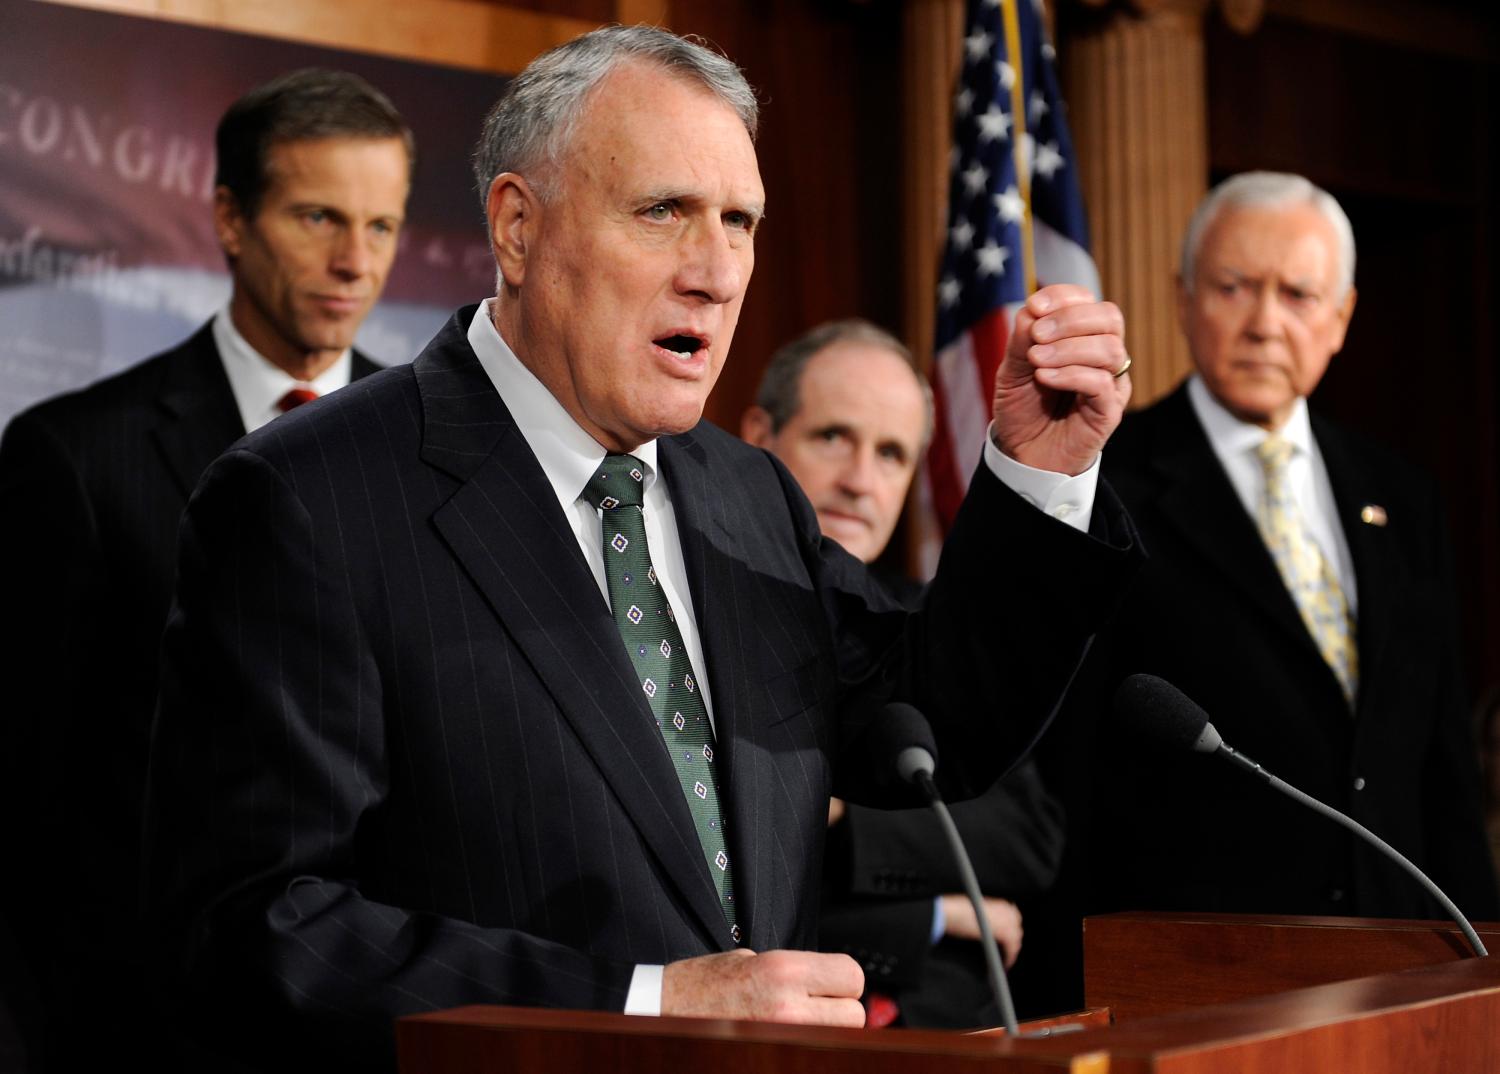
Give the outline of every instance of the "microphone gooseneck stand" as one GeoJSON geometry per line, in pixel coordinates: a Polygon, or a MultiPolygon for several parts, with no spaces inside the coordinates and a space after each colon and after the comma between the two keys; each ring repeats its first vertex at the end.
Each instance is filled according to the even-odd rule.
{"type": "Polygon", "coordinates": [[[1252,759],[1221,741],[1215,752],[1245,770],[1264,779],[1268,784],[1316,812],[1345,827],[1375,846],[1400,865],[1431,894],[1461,929],[1468,942],[1478,957],[1486,957],[1488,952],[1474,928],[1453,902],[1421,869],[1388,843],[1357,821],[1280,779],[1252,759]]]}
{"type": "Polygon", "coordinates": [[[984,907],[976,875],[953,820],[934,783],[929,769],[917,769],[913,779],[937,814],[958,865],[965,892],[974,907],[981,935],[981,946],[985,959],[990,986],[998,1005],[1003,1025],[1010,1036],[1020,1036],[1013,1002],[995,938],[984,907]]]}

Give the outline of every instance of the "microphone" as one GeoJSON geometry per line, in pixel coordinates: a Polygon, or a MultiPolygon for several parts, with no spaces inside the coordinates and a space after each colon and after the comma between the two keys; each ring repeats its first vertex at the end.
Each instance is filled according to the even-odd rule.
{"type": "Polygon", "coordinates": [[[894,770],[901,784],[913,784],[918,772],[925,771],[929,777],[935,772],[937,750],[931,726],[923,714],[910,704],[891,702],[883,706],[877,713],[866,732],[870,756],[881,759],[894,757],[894,770]]]}
{"type": "Polygon", "coordinates": [[[1354,832],[1388,856],[1424,886],[1460,928],[1478,957],[1487,956],[1487,951],[1473,927],[1447,895],[1411,861],[1357,821],[1278,778],[1255,761],[1224,743],[1204,710],[1173,685],[1150,674],[1135,674],[1124,680],[1115,694],[1114,709],[1126,724],[1161,746],[1221,756],[1297,801],[1354,832]]]}
{"type": "Polygon", "coordinates": [[[881,708],[867,732],[874,757],[894,757],[893,767],[901,782],[918,788],[936,813],[958,867],[965,892],[975,910],[991,989],[1007,1033],[1012,1036],[1020,1036],[1012,997],[973,867],[951,815],[934,782],[936,746],[930,724],[923,714],[910,704],[892,701],[881,708]]]}

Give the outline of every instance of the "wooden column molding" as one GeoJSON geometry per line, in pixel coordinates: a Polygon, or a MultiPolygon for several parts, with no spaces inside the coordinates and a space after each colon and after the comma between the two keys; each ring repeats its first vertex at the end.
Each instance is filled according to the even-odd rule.
{"type": "Polygon", "coordinates": [[[1130,3],[1091,2],[1060,51],[1064,89],[1078,158],[1081,184],[1090,219],[1092,244],[1104,291],[1126,314],[1128,346],[1133,358],[1134,406],[1143,406],[1169,391],[1191,367],[1177,324],[1173,289],[1180,239],[1193,208],[1206,191],[1208,177],[1203,22],[1210,0],[1136,0],[1130,3]]]}
{"type": "MultiPolygon", "coordinates": [[[[97,9],[285,39],[315,45],[500,73],[516,73],[541,52],[597,27],[608,15],[608,8],[597,21],[508,6],[500,0],[435,0],[383,5],[377,18],[367,0],[298,0],[297,4],[259,0],[47,0],[70,6],[97,9]]],[[[667,0],[619,0],[618,8],[650,14],[656,7],[665,10],[667,0]]]]}

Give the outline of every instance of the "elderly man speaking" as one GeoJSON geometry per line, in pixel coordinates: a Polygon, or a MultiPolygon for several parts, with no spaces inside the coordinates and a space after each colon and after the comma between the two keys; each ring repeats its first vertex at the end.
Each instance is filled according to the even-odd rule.
{"type": "Polygon", "coordinates": [[[896,696],[924,708],[935,727],[951,789],[982,788],[1032,741],[1089,635],[1110,609],[1136,558],[1130,523],[1101,484],[1088,533],[1052,519],[1028,502],[1041,486],[1096,482],[1099,454],[1129,395],[1119,311],[1073,288],[1048,288],[1029,299],[1000,374],[990,444],[930,595],[916,612],[898,607],[841,548],[820,538],[812,508],[772,458],[700,420],[727,355],[753,265],[765,201],[754,150],[756,99],[732,62],[661,30],[612,27],[546,52],[513,81],[486,124],[476,161],[499,278],[496,297],[460,311],[419,357],[243,441],[208,472],[184,521],[177,605],[165,640],[163,694],[154,743],[148,893],[175,992],[200,1046],[282,1070],[288,1060],[364,1068],[389,1065],[393,1016],[467,1003],[531,1004],[859,1025],[861,974],[852,959],[811,949],[828,797],[879,798],[875,760],[865,750],[869,702],[896,696]]]}

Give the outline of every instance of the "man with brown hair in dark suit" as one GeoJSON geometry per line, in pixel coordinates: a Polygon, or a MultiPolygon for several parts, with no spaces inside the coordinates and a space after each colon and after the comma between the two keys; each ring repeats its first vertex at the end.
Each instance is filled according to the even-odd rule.
{"type": "MultiPolygon", "coordinates": [[[[825,322],[778,349],[763,374],[755,403],[741,419],[741,436],[772,453],[785,465],[813,505],[821,531],[867,564],[882,561],[932,431],[933,396],[910,351],[888,332],[862,319],[825,322]]],[[[901,810],[872,808],[831,799],[819,932],[821,950],[846,952],[861,963],[868,987],[864,998],[870,1024],[964,1028],[998,1023],[981,950],[979,925],[936,815],[928,808],[901,810]]],[[[952,816],[973,860],[986,916],[1009,966],[1022,949],[1022,914],[1015,900],[1045,892],[1056,876],[1063,840],[1061,807],[1042,785],[1034,766],[1027,760],[975,799],[953,804],[952,816]]],[[[903,601],[919,602],[921,586],[897,571],[875,571],[903,601]]]]}
{"type": "Polygon", "coordinates": [[[172,593],[178,519],[203,469],[231,443],[295,405],[338,388],[378,368],[350,345],[381,291],[395,256],[415,150],[410,131],[388,99],[361,79],[342,72],[304,70],[259,86],[231,106],[218,125],[214,221],[233,287],[226,308],[181,345],[78,392],[50,400],[15,417],[0,443],[0,568],[5,574],[2,654],[9,697],[3,729],[7,840],[14,870],[38,879],[7,885],[5,916],[36,979],[36,995],[18,998],[47,1027],[31,1058],[51,1071],[92,1066],[96,1047],[111,1056],[156,1047],[152,1027],[142,1009],[136,920],[140,811],[149,727],[157,694],[158,644],[172,593]],[[89,1033],[63,1022],[86,1004],[92,1012],[89,1033]]]}

